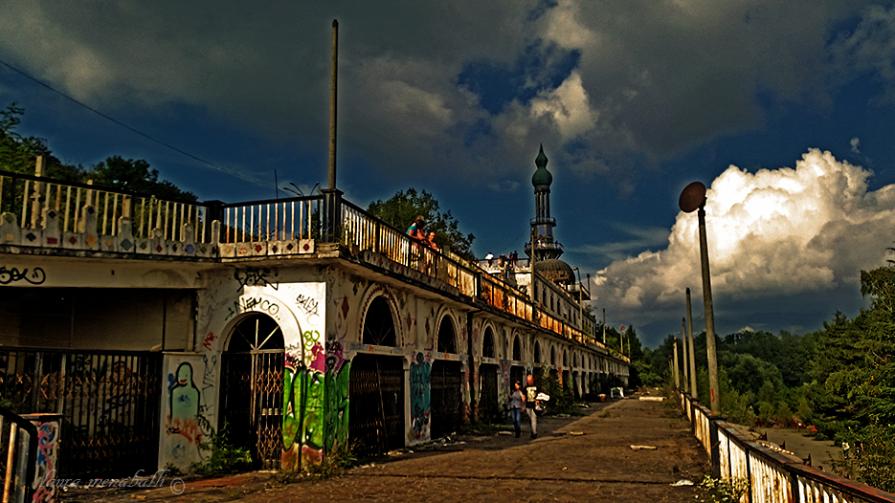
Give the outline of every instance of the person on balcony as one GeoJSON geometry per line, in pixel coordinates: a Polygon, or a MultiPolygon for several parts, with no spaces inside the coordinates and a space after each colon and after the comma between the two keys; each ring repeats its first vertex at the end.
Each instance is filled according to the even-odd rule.
{"type": "Polygon", "coordinates": [[[436,242],[436,234],[434,231],[430,231],[426,237],[425,244],[434,250],[438,251],[440,249],[436,242]]]}
{"type": "Polygon", "coordinates": [[[412,238],[421,241],[425,241],[426,235],[424,228],[425,224],[425,221],[422,215],[416,216],[407,229],[406,234],[412,238]]]}

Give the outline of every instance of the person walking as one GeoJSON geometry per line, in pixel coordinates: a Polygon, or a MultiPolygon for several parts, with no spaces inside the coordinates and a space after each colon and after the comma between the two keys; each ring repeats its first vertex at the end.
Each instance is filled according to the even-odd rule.
{"type": "Polygon", "coordinates": [[[511,405],[515,436],[518,439],[521,435],[521,415],[525,410],[525,404],[526,400],[520,384],[517,380],[514,384],[514,389],[511,396],[511,405]]]}
{"type": "Polygon", "coordinates": [[[526,397],[525,409],[526,409],[530,420],[531,436],[532,439],[537,438],[537,418],[536,409],[539,405],[537,399],[538,391],[533,374],[528,374],[526,378],[525,399],[526,397]]]}

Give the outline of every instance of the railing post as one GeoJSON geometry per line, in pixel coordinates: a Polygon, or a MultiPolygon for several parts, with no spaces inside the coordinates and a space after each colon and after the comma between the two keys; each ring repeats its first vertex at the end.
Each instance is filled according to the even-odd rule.
{"type": "MultiPolygon", "coordinates": [[[[224,223],[224,202],[217,200],[203,202],[203,204],[206,208],[206,228],[209,235],[202,237],[202,242],[205,243],[215,242],[211,235],[213,227],[212,226],[212,222],[216,221],[224,223]]],[[[223,232],[225,226],[221,225],[221,231],[223,232]]],[[[219,235],[219,241],[223,241],[219,235]]]]}
{"type": "Polygon", "coordinates": [[[337,189],[325,189],[321,191],[324,195],[323,228],[323,241],[337,243],[341,241],[341,229],[342,225],[341,212],[341,208],[342,192],[337,189]]]}
{"type": "Polygon", "coordinates": [[[712,478],[721,479],[720,460],[720,446],[717,421],[724,419],[719,416],[713,416],[709,415],[709,431],[710,453],[712,478]]]}

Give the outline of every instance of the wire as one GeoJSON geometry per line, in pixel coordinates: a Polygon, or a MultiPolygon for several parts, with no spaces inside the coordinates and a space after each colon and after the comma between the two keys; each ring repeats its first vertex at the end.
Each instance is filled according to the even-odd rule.
{"type": "Polygon", "coordinates": [[[134,133],[146,139],[187,157],[191,159],[209,166],[217,170],[225,172],[229,172],[229,170],[219,167],[210,161],[157,138],[103,112],[57,89],[45,82],[35,77],[23,70],[1,59],[0,64],[31,81],[109,121],[134,133]]]}

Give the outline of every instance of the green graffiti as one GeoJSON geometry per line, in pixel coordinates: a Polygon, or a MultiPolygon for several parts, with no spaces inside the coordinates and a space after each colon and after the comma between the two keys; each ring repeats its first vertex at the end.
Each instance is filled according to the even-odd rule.
{"type": "Polygon", "coordinates": [[[322,448],[324,443],[324,421],[325,375],[319,372],[302,368],[297,370],[286,368],[284,374],[284,392],[282,434],[284,449],[289,450],[296,441],[315,448],[322,448]]]}
{"type": "Polygon", "coordinates": [[[350,362],[345,362],[339,370],[328,372],[326,376],[326,452],[331,451],[335,446],[342,445],[347,441],[349,426],[349,398],[350,376],[350,362]]]}

